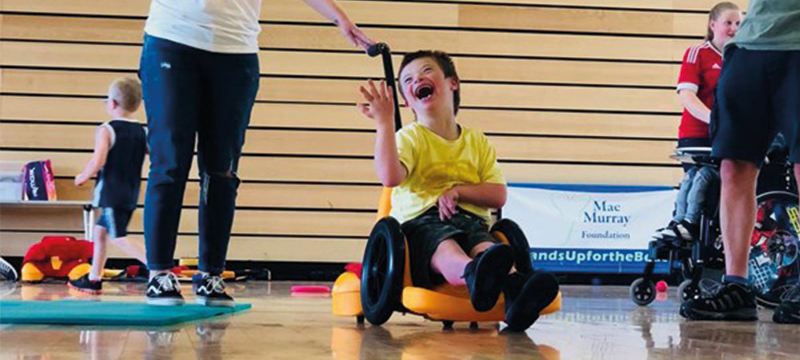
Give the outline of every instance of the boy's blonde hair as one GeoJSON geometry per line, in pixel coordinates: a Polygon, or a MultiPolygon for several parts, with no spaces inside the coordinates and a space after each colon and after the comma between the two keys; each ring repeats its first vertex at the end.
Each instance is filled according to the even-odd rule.
{"type": "Polygon", "coordinates": [[[142,101],[142,90],[140,82],[134,78],[126,77],[122,77],[113,81],[109,88],[109,98],[115,101],[124,109],[130,112],[135,112],[139,107],[142,101]]]}

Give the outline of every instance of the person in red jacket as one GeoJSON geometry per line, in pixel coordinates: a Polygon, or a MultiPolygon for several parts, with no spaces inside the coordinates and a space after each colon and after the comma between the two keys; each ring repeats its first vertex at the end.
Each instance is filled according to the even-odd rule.
{"type": "MultiPolygon", "coordinates": [[[[713,104],[715,91],[722,66],[722,48],[737,32],[742,19],[742,14],[738,6],[730,2],[721,2],[713,7],[709,13],[708,29],[704,42],[687,48],[683,59],[677,89],[684,110],[679,128],[678,148],[697,147],[710,147],[709,128],[710,115],[713,104]]],[[[691,241],[697,239],[699,232],[699,222],[709,185],[719,179],[718,170],[712,167],[700,167],[689,164],[684,164],[685,175],[676,199],[673,219],[666,228],[658,230],[655,237],[691,241]]]]}

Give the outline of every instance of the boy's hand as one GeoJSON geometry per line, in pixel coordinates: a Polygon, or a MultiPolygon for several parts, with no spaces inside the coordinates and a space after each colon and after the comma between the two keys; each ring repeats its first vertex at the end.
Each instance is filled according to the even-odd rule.
{"type": "Polygon", "coordinates": [[[358,104],[358,107],[365,116],[376,121],[378,126],[393,126],[394,112],[394,104],[392,95],[392,89],[385,84],[385,80],[381,82],[378,90],[373,81],[369,80],[366,87],[362,85],[360,90],[368,104],[364,103],[358,104]]]}
{"type": "Polygon", "coordinates": [[[453,187],[446,191],[439,197],[438,202],[438,207],[440,218],[442,221],[451,219],[457,212],[457,207],[459,200],[459,194],[456,187],[453,187]]]}
{"type": "Polygon", "coordinates": [[[79,187],[83,185],[88,179],[84,174],[80,174],[76,176],[74,182],[75,186],[79,187]]]}

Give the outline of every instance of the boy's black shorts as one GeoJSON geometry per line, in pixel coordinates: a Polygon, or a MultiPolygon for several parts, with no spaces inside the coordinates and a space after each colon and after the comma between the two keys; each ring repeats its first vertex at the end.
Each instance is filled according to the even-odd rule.
{"type": "Polygon", "coordinates": [[[456,214],[449,220],[444,221],[440,220],[438,207],[433,207],[421,215],[402,224],[402,229],[407,241],[409,252],[412,281],[415,286],[431,289],[446,282],[444,277],[432,270],[431,265],[432,256],[441,242],[450,239],[455,240],[468,256],[471,249],[482,242],[499,242],[490,235],[488,226],[485,219],[459,208],[456,214]]]}
{"type": "Polygon", "coordinates": [[[135,207],[104,207],[98,220],[97,225],[106,229],[108,233],[108,237],[111,239],[121,238],[127,236],[127,228],[133,213],[136,208],[135,207]]]}
{"type": "Polygon", "coordinates": [[[790,151],[789,160],[794,163],[800,162],[800,140],[798,128],[800,124],[800,51],[756,51],[730,46],[726,50],[722,69],[711,114],[710,135],[712,139],[712,156],[720,158],[752,162],[760,167],[775,136],[779,131],[783,133],[788,143],[790,151]]]}

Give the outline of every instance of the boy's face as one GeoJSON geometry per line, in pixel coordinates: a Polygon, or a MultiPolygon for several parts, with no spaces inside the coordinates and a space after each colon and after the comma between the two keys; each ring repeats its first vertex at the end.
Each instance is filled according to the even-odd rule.
{"type": "Polygon", "coordinates": [[[116,109],[117,105],[116,101],[113,98],[112,89],[109,89],[106,100],[105,99],[106,110],[109,115],[114,116],[114,110],[116,109]]]}
{"type": "Polygon", "coordinates": [[[401,92],[408,106],[417,113],[426,113],[429,109],[444,106],[453,107],[453,92],[458,89],[458,81],[452,78],[446,78],[443,71],[434,58],[428,57],[422,57],[414,60],[403,69],[400,75],[400,84],[401,92]]]}

